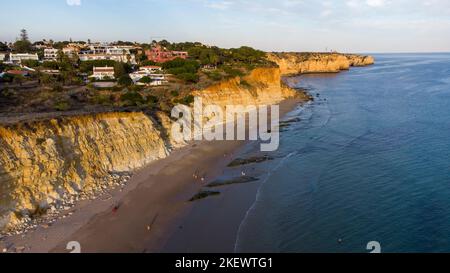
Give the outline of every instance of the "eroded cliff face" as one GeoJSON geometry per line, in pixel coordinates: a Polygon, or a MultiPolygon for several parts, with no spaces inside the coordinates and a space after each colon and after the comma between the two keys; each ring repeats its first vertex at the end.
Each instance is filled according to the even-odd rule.
{"type": "Polygon", "coordinates": [[[37,213],[40,210],[44,210],[57,201],[63,199],[66,195],[95,190],[102,186],[103,180],[109,173],[130,171],[143,166],[154,160],[167,156],[168,152],[159,131],[156,127],[154,121],[142,113],[109,113],[89,116],[81,116],[19,124],[7,127],[0,127],[0,228],[16,224],[22,215],[37,213]]]}
{"type": "Polygon", "coordinates": [[[372,65],[375,63],[375,59],[371,56],[358,55],[354,54],[346,54],[345,56],[347,57],[349,61],[351,66],[358,67],[372,65]]]}
{"type": "Polygon", "coordinates": [[[365,56],[350,54],[328,53],[268,53],[268,59],[276,63],[280,68],[282,75],[291,75],[309,73],[336,73],[343,70],[347,70],[352,66],[364,66],[374,64],[374,59],[370,56],[365,56]]]}
{"type": "MultiPolygon", "coordinates": [[[[171,124],[170,118],[165,113],[157,113],[155,120],[142,113],[106,113],[90,115],[67,117],[4,126],[0,126],[0,231],[12,228],[20,224],[24,215],[38,214],[48,209],[51,205],[61,201],[71,195],[93,192],[108,185],[107,178],[111,173],[132,171],[153,161],[167,156],[171,149],[185,145],[171,140],[169,135],[171,124]]],[[[280,77],[281,73],[277,68],[255,69],[255,70],[242,80],[238,78],[227,80],[203,90],[193,92],[193,95],[202,97],[205,104],[215,104],[223,107],[232,104],[250,105],[273,104],[290,97],[296,96],[297,92],[282,85],[280,77]]]]}
{"type": "Polygon", "coordinates": [[[242,80],[238,77],[219,83],[201,91],[195,91],[193,95],[201,97],[204,104],[213,104],[218,105],[224,108],[228,105],[266,105],[275,104],[285,99],[299,95],[296,91],[281,84],[281,73],[279,68],[259,68],[252,71],[250,75],[246,76],[242,80]]]}

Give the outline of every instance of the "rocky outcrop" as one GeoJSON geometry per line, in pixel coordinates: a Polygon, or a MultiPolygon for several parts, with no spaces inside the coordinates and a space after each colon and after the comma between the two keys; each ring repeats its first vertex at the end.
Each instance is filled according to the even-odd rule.
{"type": "Polygon", "coordinates": [[[283,75],[292,75],[308,73],[336,73],[343,70],[347,70],[352,66],[363,66],[375,63],[373,57],[349,54],[329,53],[268,53],[267,57],[271,61],[275,63],[279,66],[280,70],[283,75]]]}
{"type": "MultiPolygon", "coordinates": [[[[55,203],[61,202],[68,196],[94,191],[108,185],[104,178],[113,173],[132,171],[153,161],[167,156],[173,148],[182,146],[186,143],[175,143],[170,138],[171,119],[164,113],[157,113],[154,119],[141,112],[135,113],[109,113],[67,117],[29,122],[22,121],[14,124],[0,126],[0,231],[20,224],[23,216],[34,215],[44,212],[55,203]]],[[[215,104],[223,107],[230,104],[273,104],[296,95],[296,91],[282,85],[280,75],[280,70],[276,68],[258,68],[242,79],[234,78],[221,82],[204,90],[193,92],[193,95],[202,97],[205,104],[215,104]]]]}
{"type": "Polygon", "coordinates": [[[376,62],[372,56],[367,56],[352,54],[346,54],[345,56],[347,57],[349,61],[351,66],[358,67],[372,65],[376,62]]]}

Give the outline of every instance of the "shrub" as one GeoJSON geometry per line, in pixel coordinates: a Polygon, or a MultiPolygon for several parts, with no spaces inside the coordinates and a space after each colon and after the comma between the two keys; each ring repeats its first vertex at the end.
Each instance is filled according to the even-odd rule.
{"type": "Polygon", "coordinates": [[[54,70],[58,70],[60,68],[58,62],[54,61],[46,61],[42,63],[42,67],[48,69],[54,70]]]}
{"type": "Polygon", "coordinates": [[[244,76],[244,74],[241,70],[226,66],[226,67],[223,68],[223,69],[228,76],[231,77],[240,77],[244,76]]]}
{"type": "Polygon", "coordinates": [[[146,76],[145,76],[139,80],[140,83],[144,83],[147,84],[152,82],[152,79],[150,77],[146,76]]]}
{"type": "Polygon", "coordinates": [[[147,97],[147,103],[154,104],[158,103],[159,99],[155,96],[151,95],[147,97]]]}
{"type": "Polygon", "coordinates": [[[114,67],[114,66],[116,62],[112,60],[95,60],[93,61],[85,61],[81,62],[80,67],[80,72],[89,73],[90,73],[93,71],[93,67],[106,67],[104,66],[114,67]]]}
{"type": "Polygon", "coordinates": [[[62,102],[59,102],[54,105],[54,109],[57,111],[66,111],[70,109],[71,107],[69,103],[65,101],[60,101],[62,102]]]}
{"type": "Polygon", "coordinates": [[[177,102],[185,105],[189,105],[188,106],[192,104],[194,101],[194,97],[193,95],[189,95],[180,100],[175,101],[177,102]]]}
{"type": "Polygon", "coordinates": [[[141,105],[145,103],[145,100],[139,93],[135,92],[130,92],[130,91],[122,95],[120,99],[124,107],[125,106],[137,106],[141,105]]]}
{"type": "Polygon", "coordinates": [[[158,65],[156,62],[148,60],[141,62],[141,66],[147,66],[158,65]]]}
{"type": "Polygon", "coordinates": [[[123,86],[129,86],[133,84],[133,81],[132,80],[128,74],[124,74],[126,75],[122,75],[118,80],[118,83],[123,86]]]}
{"type": "Polygon", "coordinates": [[[168,62],[167,62],[162,65],[163,69],[167,70],[170,74],[177,75],[185,73],[197,73],[200,68],[200,64],[196,61],[192,60],[186,60],[179,58],[176,59],[168,62]]]}
{"type": "Polygon", "coordinates": [[[111,105],[112,103],[111,97],[110,95],[98,94],[92,98],[92,102],[95,104],[104,105],[111,105]]]}
{"type": "Polygon", "coordinates": [[[215,71],[213,72],[204,73],[209,77],[207,78],[209,78],[215,81],[218,81],[222,80],[223,77],[222,76],[219,72],[215,71]]]}
{"type": "Polygon", "coordinates": [[[33,68],[36,67],[38,67],[40,65],[39,61],[35,60],[24,60],[20,63],[22,63],[22,65],[33,68]]]}
{"type": "Polygon", "coordinates": [[[55,84],[52,89],[54,92],[63,92],[64,90],[63,86],[60,84],[55,84]]]}
{"type": "Polygon", "coordinates": [[[186,82],[191,83],[197,83],[199,80],[199,76],[197,74],[191,73],[183,73],[176,76],[176,77],[186,82]]]}

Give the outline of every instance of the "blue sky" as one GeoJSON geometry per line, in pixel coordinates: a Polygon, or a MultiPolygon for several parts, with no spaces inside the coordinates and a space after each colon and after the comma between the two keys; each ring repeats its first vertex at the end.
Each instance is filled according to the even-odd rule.
{"type": "Polygon", "coordinates": [[[27,28],[32,41],[44,38],[58,40],[77,39],[99,41],[127,40],[147,42],[154,38],[163,38],[173,41],[197,41],[227,47],[246,45],[269,51],[320,51],[333,49],[344,52],[423,52],[450,51],[450,0],[336,0],[332,1],[312,0],[39,0],[15,0],[2,2],[2,10],[9,11],[0,16],[0,40],[13,41],[18,35],[20,28],[27,28]]]}

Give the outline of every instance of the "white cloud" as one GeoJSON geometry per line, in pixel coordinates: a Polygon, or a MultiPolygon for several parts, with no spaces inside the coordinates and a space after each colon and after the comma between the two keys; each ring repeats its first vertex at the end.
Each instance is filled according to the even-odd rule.
{"type": "Polygon", "coordinates": [[[348,0],[346,3],[347,6],[351,8],[356,8],[360,7],[360,2],[357,0],[348,0]]]}
{"type": "Polygon", "coordinates": [[[385,0],[368,0],[366,1],[367,5],[368,5],[372,7],[382,7],[386,5],[387,3],[387,1],[385,0]]]}
{"type": "Polygon", "coordinates": [[[81,6],[81,0],[66,0],[67,5],[72,6],[81,6]]]}
{"type": "Polygon", "coordinates": [[[234,4],[232,1],[222,0],[218,1],[204,1],[205,6],[209,7],[210,8],[221,10],[225,10],[229,8],[234,4]]]}
{"type": "Polygon", "coordinates": [[[327,9],[328,10],[323,10],[320,15],[320,17],[327,17],[331,15],[332,15],[333,12],[332,11],[327,9]]]}

